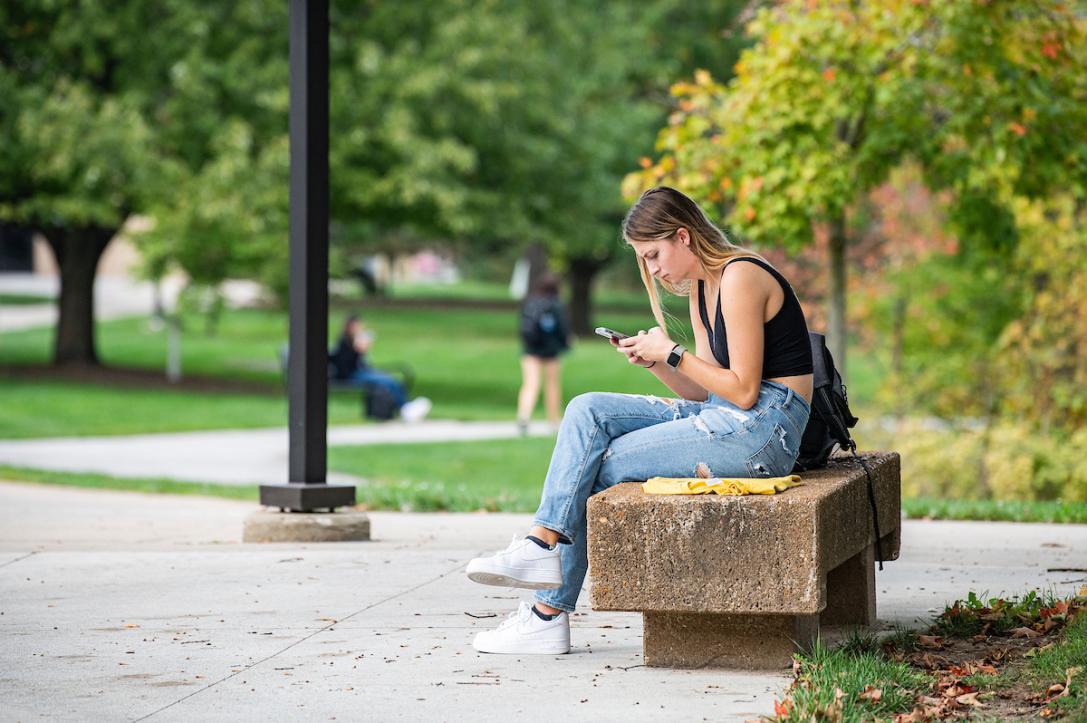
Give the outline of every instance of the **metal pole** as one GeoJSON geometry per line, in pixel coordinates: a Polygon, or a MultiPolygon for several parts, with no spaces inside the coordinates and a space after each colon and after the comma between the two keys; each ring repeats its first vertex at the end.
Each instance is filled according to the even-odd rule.
{"type": "Polygon", "coordinates": [[[327,436],[328,312],[329,103],[328,0],[290,0],[290,190],[289,351],[288,378],[289,419],[289,484],[261,485],[261,504],[299,511],[355,504],[355,487],[326,485],[327,436]]]}

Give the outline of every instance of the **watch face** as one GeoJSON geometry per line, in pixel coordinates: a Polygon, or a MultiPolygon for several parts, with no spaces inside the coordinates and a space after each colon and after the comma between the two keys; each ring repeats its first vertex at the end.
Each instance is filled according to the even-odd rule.
{"type": "Polygon", "coordinates": [[[670,353],[667,359],[666,363],[673,368],[677,368],[679,364],[683,354],[686,350],[680,346],[676,346],[670,353]]]}

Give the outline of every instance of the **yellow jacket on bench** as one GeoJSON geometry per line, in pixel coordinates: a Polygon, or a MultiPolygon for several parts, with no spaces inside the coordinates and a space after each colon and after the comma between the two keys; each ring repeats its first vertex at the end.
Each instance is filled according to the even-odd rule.
{"type": "Polygon", "coordinates": [[[676,478],[654,477],[642,484],[643,493],[661,495],[675,495],[715,493],[721,495],[775,494],[802,483],[800,477],[796,475],[773,478],[676,478]]]}

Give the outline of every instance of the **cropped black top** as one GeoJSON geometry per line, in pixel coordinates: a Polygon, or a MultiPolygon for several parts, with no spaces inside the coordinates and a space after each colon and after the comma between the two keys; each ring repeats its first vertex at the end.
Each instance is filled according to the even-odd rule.
{"type": "MultiPolygon", "coordinates": [[[[764,326],[764,355],[762,379],[768,379],[813,373],[813,362],[807,327],[801,306],[792,288],[781,274],[766,262],[752,257],[738,257],[729,262],[747,261],[762,267],[778,281],[784,291],[784,300],[781,308],[764,326]]],[[[717,311],[714,325],[710,325],[704,294],[704,283],[700,279],[698,286],[700,316],[708,335],[713,356],[723,368],[729,368],[729,356],[727,344],[727,333],[719,299],[716,305],[717,311]]]]}

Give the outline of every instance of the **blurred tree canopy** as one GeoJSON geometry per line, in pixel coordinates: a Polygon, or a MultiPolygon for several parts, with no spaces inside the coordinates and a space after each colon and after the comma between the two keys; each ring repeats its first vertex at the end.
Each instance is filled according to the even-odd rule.
{"type": "Polygon", "coordinates": [[[1016,197],[1041,197],[1070,186],[1082,190],[1087,171],[1087,57],[1083,18],[1074,8],[1053,0],[1015,2],[880,0],[828,0],[824,2],[784,2],[759,12],[747,28],[755,44],[742,55],[731,83],[717,82],[707,71],[672,87],[679,104],[657,139],[658,160],[644,159],[643,168],[626,179],[628,196],[661,182],[678,186],[727,216],[736,230],[755,243],[784,245],[794,250],[811,242],[814,228],[825,228],[829,236],[830,304],[828,329],[834,355],[844,367],[845,335],[846,248],[864,231],[851,218],[867,195],[907,159],[920,165],[927,187],[951,191],[949,218],[969,264],[983,272],[989,252],[1008,259],[1019,235],[1013,207],[1016,197]]]}
{"type": "MultiPolygon", "coordinates": [[[[434,240],[482,253],[497,253],[534,243],[543,244],[574,278],[576,319],[587,327],[590,280],[619,248],[617,225],[625,208],[618,182],[634,160],[646,152],[667,108],[664,90],[671,79],[705,63],[727,74],[743,41],[728,32],[748,2],[715,0],[690,11],[681,0],[531,3],[443,0],[424,4],[333,2],[330,13],[332,230],[334,240],[348,247],[405,251],[434,240]]],[[[96,364],[92,295],[95,268],[104,248],[132,213],[147,214],[157,222],[143,240],[148,273],[156,277],[176,263],[199,285],[213,287],[229,276],[259,277],[280,294],[286,287],[288,49],[286,4],[246,1],[212,5],[174,0],[68,4],[34,0],[0,8],[0,143],[0,218],[37,230],[47,238],[61,267],[60,319],[53,360],[96,364]]]]}

